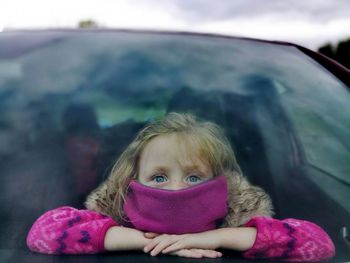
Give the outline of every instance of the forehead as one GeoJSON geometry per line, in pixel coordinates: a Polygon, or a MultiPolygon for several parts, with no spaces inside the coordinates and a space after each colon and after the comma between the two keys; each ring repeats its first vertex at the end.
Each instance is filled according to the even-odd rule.
{"type": "Polygon", "coordinates": [[[189,135],[177,134],[169,134],[165,135],[160,135],[154,138],[147,143],[141,154],[140,162],[154,163],[171,162],[175,161],[179,162],[182,166],[207,165],[207,161],[200,146],[189,135]]]}

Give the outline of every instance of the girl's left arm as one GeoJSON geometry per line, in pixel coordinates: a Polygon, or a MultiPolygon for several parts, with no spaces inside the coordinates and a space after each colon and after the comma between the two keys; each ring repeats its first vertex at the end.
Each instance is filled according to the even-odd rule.
{"type": "Polygon", "coordinates": [[[243,253],[244,257],[253,259],[261,258],[276,259],[293,262],[313,262],[331,259],[335,254],[335,248],[333,242],[325,231],[320,227],[312,222],[294,219],[279,220],[267,217],[255,217],[245,224],[245,227],[255,227],[257,232],[255,241],[251,248],[250,248],[243,253]]]}

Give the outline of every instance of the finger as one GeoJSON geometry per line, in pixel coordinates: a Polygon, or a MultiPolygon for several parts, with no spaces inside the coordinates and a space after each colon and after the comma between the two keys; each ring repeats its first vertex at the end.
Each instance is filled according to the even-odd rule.
{"type": "Polygon", "coordinates": [[[147,232],[143,234],[145,235],[144,236],[147,238],[151,239],[156,237],[160,235],[161,234],[151,232],[147,232]]]}
{"type": "Polygon", "coordinates": [[[169,237],[169,235],[165,234],[161,235],[160,235],[154,238],[144,247],[143,251],[147,253],[152,250],[157,246],[158,246],[158,244],[164,240],[168,239],[169,237]]]}
{"type": "Polygon", "coordinates": [[[153,238],[151,242],[147,244],[144,248],[144,252],[147,253],[153,249],[165,238],[166,238],[166,235],[160,235],[155,238],[153,238]]]}
{"type": "Polygon", "coordinates": [[[203,257],[202,254],[199,253],[195,251],[192,251],[187,249],[184,249],[176,251],[170,254],[173,255],[189,258],[201,258],[203,257]]]}
{"type": "Polygon", "coordinates": [[[175,240],[171,237],[168,237],[164,239],[154,247],[150,254],[153,256],[155,256],[159,254],[161,252],[166,248],[171,245],[175,242],[177,241],[175,240]]]}
{"type": "Polygon", "coordinates": [[[178,250],[192,248],[197,246],[192,237],[194,235],[188,234],[184,234],[186,235],[180,235],[176,236],[177,238],[177,242],[173,242],[175,243],[162,250],[164,251],[161,252],[165,254],[170,253],[178,250]]]}
{"type": "Polygon", "coordinates": [[[191,250],[201,254],[203,257],[210,258],[217,258],[222,256],[222,253],[214,250],[198,249],[191,249],[191,250]]]}
{"type": "Polygon", "coordinates": [[[162,253],[165,254],[180,250],[185,249],[186,249],[185,243],[177,241],[179,242],[174,243],[162,250],[162,253]]]}

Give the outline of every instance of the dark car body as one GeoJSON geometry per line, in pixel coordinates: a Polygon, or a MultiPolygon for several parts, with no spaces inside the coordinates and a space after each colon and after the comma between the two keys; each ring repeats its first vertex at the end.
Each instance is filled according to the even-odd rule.
{"type": "MultiPolygon", "coordinates": [[[[213,121],[224,128],[244,173],[252,183],[261,186],[271,195],[277,219],[294,218],[312,221],[321,226],[331,237],[336,247],[334,262],[350,261],[350,242],[348,233],[350,226],[350,72],[324,56],[294,44],[202,34],[114,30],[41,30],[35,31],[7,31],[0,34],[0,261],[7,262],[194,262],[190,259],[169,256],[151,257],[147,254],[132,252],[74,256],[52,256],[33,253],[26,248],[25,238],[32,224],[43,212],[65,205],[82,208],[85,196],[106,178],[113,162],[143,126],[169,112],[190,112],[204,119],[213,121]]],[[[239,253],[227,252],[221,262],[252,262],[241,257],[239,253]]]]}

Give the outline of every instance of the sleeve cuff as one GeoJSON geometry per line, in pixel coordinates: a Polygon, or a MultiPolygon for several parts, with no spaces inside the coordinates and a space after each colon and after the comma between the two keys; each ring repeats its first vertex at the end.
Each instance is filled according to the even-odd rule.
{"type": "Polygon", "coordinates": [[[261,230],[261,226],[260,221],[263,220],[268,220],[272,218],[266,217],[255,217],[251,219],[243,226],[246,227],[255,227],[257,231],[256,233],[256,237],[252,247],[244,252],[244,255],[250,255],[252,251],[256,251],[258,249],[258,245],[259,235],[260,235],[262,231],[261,230]]]}
{"type": "Polygon", "coordinates": [[[322,228],[311,222],[302,220],[292,219],[288,219],[280,220],[267,217],[255,217],[245,224],[246,227],[256,227],[257,232],[256,239],[252,247],[244,252],[243,255],[245,258],[256,259],[260,259],[264,258],[300,262],[315,262],[328,260],[334,256],[335,252],[334,244],[332,242],[330,238],[322,228]]]}
{"type": "Polygon", "coordinates": [[[98,246],[98,250],[102,252],[106,251],[104,246],[104,242],[106,234],[106,233],[109,229],[110,228],[114,226],[117,226],[117,224],[113,219],[109,218],[106,220],[108,220],[105,224],[101,229],[99,235],[98,246]]]}

